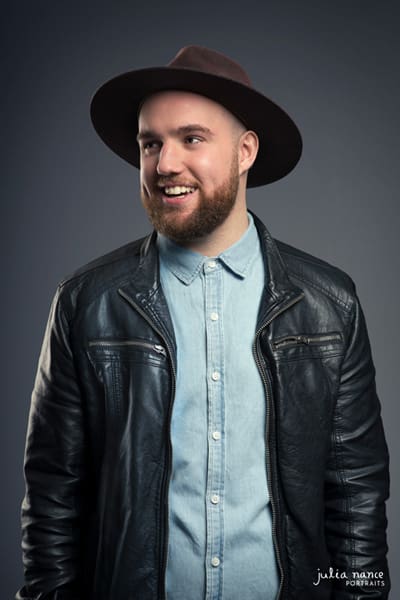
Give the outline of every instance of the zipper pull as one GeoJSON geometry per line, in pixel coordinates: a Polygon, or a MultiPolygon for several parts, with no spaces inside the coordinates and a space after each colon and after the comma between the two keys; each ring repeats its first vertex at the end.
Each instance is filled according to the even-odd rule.
{"type": "Polygon", "coordinates": [[[162,345],[156,344],[153,347],[154,349],[157,353],[162,355],[166,357],[167,356],[165,348],[162,345]]]}

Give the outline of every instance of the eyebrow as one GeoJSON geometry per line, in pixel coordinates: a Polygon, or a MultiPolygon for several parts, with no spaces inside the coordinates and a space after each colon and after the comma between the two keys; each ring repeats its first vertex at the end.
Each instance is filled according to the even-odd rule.
{"type": "MultiPolygon", "coordinates": [[[[198,124],[190,124],[181,126],[171,132],[176,135],[189,134],[189,133],[200,132],[212,136],[214,135],[210,129],[202,125],[198,124]]],[[[146,140],[160,137],[154,131],[150,130],[142,130],[136,137],[137,141],[146,140]]]]}

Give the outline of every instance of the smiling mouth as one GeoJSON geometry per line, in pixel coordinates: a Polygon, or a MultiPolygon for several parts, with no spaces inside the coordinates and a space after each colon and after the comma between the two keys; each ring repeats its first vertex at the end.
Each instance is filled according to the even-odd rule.
{"type": "Polygon", "coordinates": [[[161,188],[163,194],[166,198],[171,199],[181,199],[193,193],[197,188],[190,186],[174,185],[176,186],[165,186],[161,188]]]}

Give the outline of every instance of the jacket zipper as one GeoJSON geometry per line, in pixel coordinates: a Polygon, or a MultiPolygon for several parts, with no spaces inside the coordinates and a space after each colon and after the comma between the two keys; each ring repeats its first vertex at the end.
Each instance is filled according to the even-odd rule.
{"type": "Polygon", "coordinates": [[[277,487],[277,476],[276,472],[272,473],[270,453],[269,449],[270,431],[270,417],[272,397],[272,387],[269,376],[263,366],[262,362],[260,346],[260,334],[276,317],[302,299],[305,295],[302,293],[291,301],[282,307],[256,331],[253,346],[253,355],[263,381],[266,395],[266,457],[267,479],[268,490],[271,503],[272,515],[272,536],[278,564],[281,576],[277,600],[281,598],[284,581],[284,572],[278,539],[278,527],[279,523],[278,518],[278,507],[274,499],[271,478],[274,474],[274,481],[277,487]]]}
{"type": "MultiPolygon", "coordinates": [[[[164,343],[166,348],[171,367],[172,379],[171,394],[167,420],[168,448],[167,467],[163,479],[161,492],[161,496],[164,500],[164,528],[165,534],[161,542],[162,550],[160,553],[160,568],[159,589],[158,598],[166,600],[165,583],[165,576],[167,560],[168,539],[169,535],[168,526],[168,516],[169,508],[167,491],[168,491],[171,474],[172,455],[171,438],[171,421],[172,409],[176,391],[176,372],[173,357],[173,350],[167,339],[158,327],[155,326],[153,322],[143,310],[120,288],[118,291],[123,298],[142,316],[156,333],[160,336],[164,343]]],[[[163,529],[160,523],[160,531],[162,535],[163,529]]]]}
{"type": "Polygon", "coordinates": [[[343,339],[339,333],[331,333],[333,334],[317,335],[293,335],[284,337],[274,342],[273,345],[274,349],[276,350],[282,347],[293,346],[303,344],[308,345],[325,343],[334,342],[339,342],[343,339]]]}
{"type": "MultiPolygon", "coordinates": [[[[170,404],[168,412],[167,430],[168,436],[168,463],[162,486],[161,496],[164,500],[164,507],[165,534],[162,542],[163,548],[160,559],[159,597],[166,600],[165,587],[165,577],[167,557],[168,537],[168,496],[165,492],[168,490],[171,473],[172,450],[170,441],[172,408],[176,390],[176,372],[173,360],[173,350],[166,337],[154,324],[145,312],[123,290],[119,289],[120,294],[149,324],[164,342],[171,365],[172,381],[170,404]]],[[[262,361],[260,357],[259,337],[261,332],[278,316],[303,298],[304,294],[302,293],[280,309],[256,331],[253,346],[253,355],[263,381],[266,393],[266,452],[267,482],[272,511],[272,535],[281,577],[277,600],[281,597],[284,579],[284,573],[277,535],[277,518],[278,508],[275,504],[271,483],[271,470],[270,453],[268,448],[270,425],[270,406],[272,398],[272,387],[267,374],[262,365],[262,361]]],[[[277,477],[275,472],[275,479],[277,483],[277,477]]]]}
{"type": "Polygon", "coordinates": [[[167,356],[167,352],[163,346],[158,344],[153,344],[148,342],[136,340],[108,340],[93,340],[89,341],[89,346],[100,346],[105,347],[112,346],[137,346],[147,348],[150,350],[153,350],[157,353],[162,355],[167,356]]]}

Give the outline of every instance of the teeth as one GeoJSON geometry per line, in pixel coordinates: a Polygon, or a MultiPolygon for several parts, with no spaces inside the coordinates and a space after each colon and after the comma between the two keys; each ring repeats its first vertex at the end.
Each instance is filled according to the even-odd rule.
{"type": "Polygon", "coordinates": [[[166,195],[179,195],[193,192],[195,189],[194,187],[180,186],[175,186],[173,187],[165,187],[164,190],[166,195]]]}

